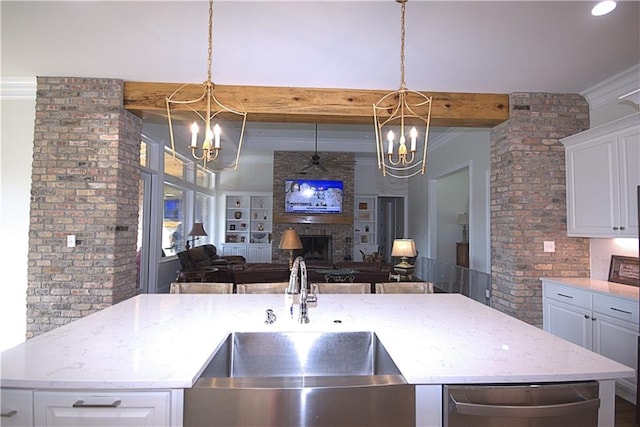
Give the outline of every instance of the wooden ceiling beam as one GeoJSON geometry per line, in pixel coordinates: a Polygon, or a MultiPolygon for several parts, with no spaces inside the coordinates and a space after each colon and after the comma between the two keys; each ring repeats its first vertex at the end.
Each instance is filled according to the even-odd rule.
{"type": "MultiPolygon", "coordinates": [[[[373,104],[389,92],[380,90],[310,88],[246,86],[227,86],[217,85],[215,90],[216,96],[222,103],[234,105],[234,100],[238,100],[248,114],[246,120],[258,122],[364,124],[372,123],[373,104]]],[[[438,127],[475,127],[486,128],[496,126],[509,118],[509,97],[505,94],[464,93],[446,92],[423,92],[428,96],[433,96],[431,126],[438,127]]],[[[166,117],[165,99],[183,84],[173,83],[125,82],[124,89],[124,108],[143,118],[166,117]]],[[[185,99],[196,99],[202,94],[202,88],[195,84],[184,88],[181,92],[185,99]]],[[[204,103],[198,108],[204,111],[204,103]]]]}

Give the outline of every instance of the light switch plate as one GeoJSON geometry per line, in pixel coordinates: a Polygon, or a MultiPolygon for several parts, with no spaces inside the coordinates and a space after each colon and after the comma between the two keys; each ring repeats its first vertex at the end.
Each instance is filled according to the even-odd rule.
{"type": "Polygon", "coordinates": [[[74,235],[67,235],[67,247],[75,247],[76,245],[76,236],[74,235]]]}
{"type": "Polygon", "coordinates": [[[551,252],[551,253],[555,252],[555,242],[553,241],[544,241],[543,244],[543,248],[544,252],[551,252]]]}

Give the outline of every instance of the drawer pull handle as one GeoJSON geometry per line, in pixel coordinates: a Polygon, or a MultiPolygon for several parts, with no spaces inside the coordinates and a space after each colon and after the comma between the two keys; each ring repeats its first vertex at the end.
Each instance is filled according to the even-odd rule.
{"type": "Polygon", "coordinates": [[[585,314],[584,317],[585,319],[589,319],[591,317],[589,315],[585,314]]]}
{"type": "Polygon", "coordinates": [[[557,295],[563,297],[571,299],[573,299],[573,296],[560,293],[557,293],[557,295]]]}
{"type": "Polygon", "coordinates": [[[631,312],[624,310],[613,307],[610,307],[611,310],[619,312],[626,314],[632,314],[631,312]]]}
{"type": "Polygon", "coordinates": [[[0,417],[5,418],[9,418],[14,416],[17,414],[17,410],[11,410],[5,413],[1,413],[0,416],[0,417]]]}
{"type": "Polygon", "coordinates": [[[77,408],[115,408],[117,407],[121,404],[121,400],[117,400],[110,404],[86,404],[84,400],[77,400],[72,406],[72,407],[77,408]]]}

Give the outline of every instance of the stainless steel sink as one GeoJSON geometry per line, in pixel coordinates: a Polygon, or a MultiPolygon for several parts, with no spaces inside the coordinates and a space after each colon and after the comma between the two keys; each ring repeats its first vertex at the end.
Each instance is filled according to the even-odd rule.
{"type": "Polygon", "coordinates": [[[290,425],[320,426],[389,425],[415,425],[415,387],[407,383],[376,334],[371,332],[345,332],[333,333],[311,332],[279,332],[275,333],[233,333],[228,336],[193,387],[185,391],[184,426],[219,425],[283,426],[290,425]]]}

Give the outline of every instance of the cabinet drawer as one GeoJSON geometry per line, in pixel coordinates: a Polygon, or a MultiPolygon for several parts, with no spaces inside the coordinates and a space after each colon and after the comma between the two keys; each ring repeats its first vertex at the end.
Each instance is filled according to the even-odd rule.
{"type": "Polygon", "coordinates": [[[91,425],[112,426],[158,427],[171,425],[171,393],[167,391],[147,392],[137,392],[125,391],[121,392],[85,391],[34,391],[34,420],[36,426],[78,426],[87,424],[87,420],[91,419],[91,425]]]}
{"type": "Polygon", "coordinates": [[[0,389],[0,403],[1,409],[0,426],[7,427],[19,426],[24,427],[33,426],[33,393],[31,390],[7,389],[0,389]]]}
{"type": "Polygon", "coordinates": [[[591,293],[589,292],[574,288],[554,284],[554,283],[545,282],[544,287],[545,297],[583,308],[591,310],[591,293]]]}
{"type": "Polygon", "coordinates": [[[604,314],[608,316],[638,324],[638,302],[611,297],[603,295],[593,294],[593,311],[604,314]]]}

